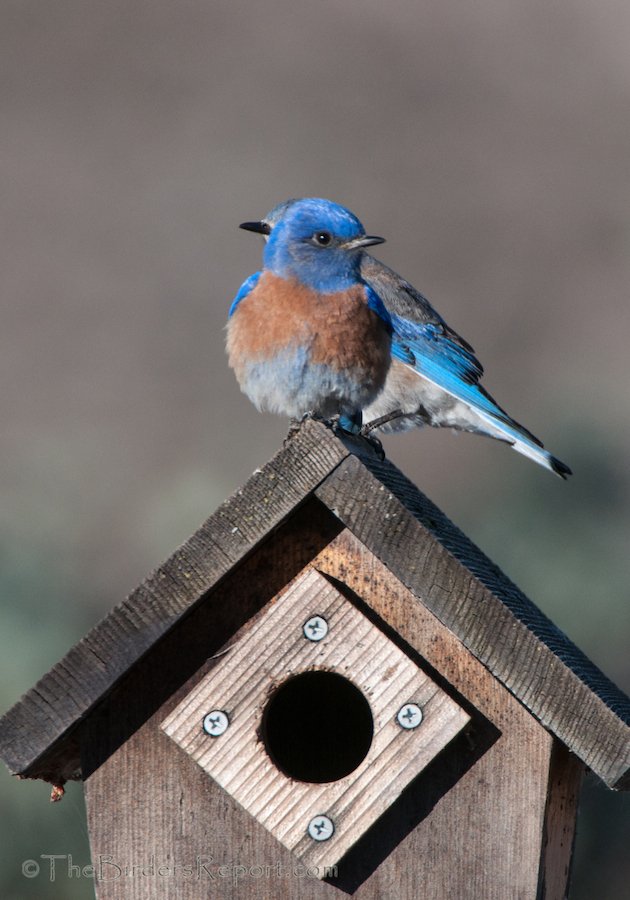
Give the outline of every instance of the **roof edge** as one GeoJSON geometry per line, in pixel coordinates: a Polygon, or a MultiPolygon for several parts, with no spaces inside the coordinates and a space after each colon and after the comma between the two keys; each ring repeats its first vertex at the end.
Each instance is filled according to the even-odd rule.
{"type": "MultiPolygon", "coordinates": [[[[255,470],[243,487],[235,491],[177,550],[120,603],[111,610],[0,718],[0,757],[12,773],[24,777],[41,777],[53,781],[57,771],[59,784],[72,777],[72,764],[63,766],[63,742],[69,740],[75,729],[152,647],[163,637],[239,562],[252,552],[266,536],[276,529],[351,452],[321,423],[307,419],[263,467],[255,470]],[[90,672],[87,684],[80,673],[90,672]],[[43,776],[28,774],[33,771],[47,773],[43,776]]],[[[73,759],[77,750],[71,740],[73,759]]]]}
{"type": "Polygon", "coordinates": [[[350,456],[314,492],[344,524],[391,571],[536,718],[612,789],[630,789],[630,699],[537,607],[489,558],[434,505],[393,463],[367,458],[360,460],[350,456]],[[435,578],[435,562],[426,567],[427,556],[436,545],[453,560],[446,579],[435,578]],[[417,551],[410,563],[410,546],[417,551]],[[374,508],[380,512],[375,528],[374,508]]]}

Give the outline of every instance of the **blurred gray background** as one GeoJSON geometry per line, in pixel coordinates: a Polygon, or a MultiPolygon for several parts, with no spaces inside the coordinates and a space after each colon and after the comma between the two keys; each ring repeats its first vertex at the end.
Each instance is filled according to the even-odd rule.
{"type": "MultiPolygon", "coordinates": [[[[567,484],[497,443],[445,431],[415,432],[386,439],[386,451],[620,687],[630,688],[628,576],[630,403],[627,350],[630,261],[630,6],[617,0],[429,2],[179,0],[5,0],[0,10],[0,174],[2,186],[0,365],[0,701],[4,710],[279,447],[287,422],[257,413],[241,393],[226,363],[223,331],[228,305],[242,281],[260,265],[261,240],[236,228],[290,196],[326,196],[352,208],[370,231],[389,238],[378,255],[426,293],[451,325],[471,341],[486,368],[485,386],[576,472],[567,484]]],[[[89,878],[68,878],[62,861],[55,881],[21,876],[22,860],[69,852],[80,866],[89,862],[81,788],[73,785],[62,803],[51,806],[43,783],[18,784],[3,770],[0,776],[0,894],[4,897],[92,897],[89,878]]],[[[627,898],[630,803],[588,779],[580,819],[572,900],[627,898]]]]}

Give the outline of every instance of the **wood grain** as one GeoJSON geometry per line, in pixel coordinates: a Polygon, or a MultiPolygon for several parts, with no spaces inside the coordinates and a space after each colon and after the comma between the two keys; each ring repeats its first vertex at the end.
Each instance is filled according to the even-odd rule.
{"type": "Polygon", "coordinates": [[[352,457],[345,461],[314,492],[365,545],[405,584],[520,701],[609,786],[619,789],[630,789],[630,700],[606,678],[494,564],[391,464],[352,457]]]}
{"type": "Polygon", "coordinates": [[[553,748],[548,779],[548,795],[543,834],[543,841],[540,871],[540,900],[565,900],[569,895],[572,861],[576,830],[576,820],[584,767],[581,762],[562,745],[556,741],[553,748]]]}
{"type": "MultiPolygon", "coordinates": [[[[235,799],[306,865],[317,867],[320,872],[336,863],[394,801],[407,786],[471,719],[468,715],[392,642],[317,572],[309,568],[288,588],[271,601],[266,612],[230,651],[163,722],[162,729],[235,799]],[[339,780],[322,784],[296,780],[282,773],[271,760],[261,736],[264,710],[271,693],[292,676],[309,671],[333,672],[352,682],[369,702],[373,720],[373,737],[368,753],[356,769],[339,780]],[[227,712],[231,725],[219,738],[208,737],[201,726],[205,713],[217,709],[227,712]],[[309,821],[323,812],[334,822],[335,832],[328,841],[316,842],[306,834],[309,821]],[[418,729],[404,730],[396,721],[397,712],[410,701],[422,708],[423,720],[418,729]],[[302,625],[316,613],[328,623],[329,633],[317,644],[305,639],[302,625]]],[[[336,737],[327,730],[325,707],[316,713],[321,717],[319,741],[333,743],[336,737]]],[[[316,714],[315,710],[303,710],[304,717],[316,714]]]]}

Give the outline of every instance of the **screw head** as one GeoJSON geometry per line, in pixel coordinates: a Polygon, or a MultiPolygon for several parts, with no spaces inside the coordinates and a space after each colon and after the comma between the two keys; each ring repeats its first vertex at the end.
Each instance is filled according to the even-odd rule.
{"type": "Polygon", "coordinates": [[[414,729],[420,725],[423,718],[423,714],[421,708],[415,703],[410,702],[405,704],[404,704],[398,712],[396,718],[398,723],[403,729],[410,730],[414,729]]]}
{"type": "Polygon", "coordinates": [[[322,814],[312,818],[308,825],[308,835],[314,840],[319,842],[328,840],[334,833],[334,824],[328,816],[322,814]]]}
{"type": "Polygon", "coordinates": [[[229,725],[229,719],[226,713],[221,710],[213,710],[205,715],[203,721],[203,729],[206,734],[213,737],[217,737],[223,734],[227,729],[229,725]]]}
{"type": "Polygon", "coordinates": [[[314,615],[307,620],[303,626],[303,633],[306,638],[314,643],[320,641],[328,635],[329,627],[327,621],[322,615],[314,615]]]}

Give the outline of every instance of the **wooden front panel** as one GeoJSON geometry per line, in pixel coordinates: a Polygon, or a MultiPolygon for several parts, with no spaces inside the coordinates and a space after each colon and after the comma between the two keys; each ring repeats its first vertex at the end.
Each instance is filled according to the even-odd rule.
{"type": "MultiPolygon", "coordinates": [[[[290,586],[279,594],[211,672],[200,681],[160,727],[261,824],[309,868],[323,870],[334,865],[396,801],[402,792],[471,721],[467,713],[325,577],[309,566],[290,586]],[[279,735],[273,738],[277,754],[274,762],[268,712],[284,693],[294,696],[279,735]],[[421,723],[415,728],[402,728],[397,717],[412,702],[420,711],[421,723]],[[219,711],[226,730],[210,736],[201,725],[209,711],[219,711]],[[327,817],[326,840],[314,840],[307,827],[323,814],[327,817]],[[367,718],[367,741],[356,755],[356,740],[362,726],[356,703],[367,718]],[[321,760],[330,753],[335,759],[351,756],[350,765],[337,772],[321,760]],[[315,620],[322,637],[313,642],[305,634],[305,624],[315,620]]],[[[210,714],[211,724],[221,720],[210,714]]]]}
{"type": "MultiPolygon", "coordinates": [[[[449,900],[535,900],[539,896],[561,900],[560,886],[545,895],[539,894],[539,876],[553,739],[433,615],[396,580],[348,531],[313,551],[310,563],[336,583],[412,657],[429,670],[430,674],[473,717],[472,729],[449,746],[338,864],[337,872],[322,882],[258,824],[159,729],[162,721],[213,663],[208,663],[136,728],[112,743],[107,737],[116,716],[137,722],[138,691],[150,692],[160,677],[160,667],[113,696],[100,721],[95,716],[85,737],[86,795],[94,864],[106,879],[98,883],[98,900],[114,898],[286,898],[386,898],[449,900]]],[[[237,593],[227,591],[233,603],[243,603],[242,597],[275,593],[283,554],[273,549],[267,563],[239,576],[237,593]]],[[[173,642],[174,663],[186,656],[186,643],[173,642]]]]}

